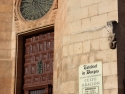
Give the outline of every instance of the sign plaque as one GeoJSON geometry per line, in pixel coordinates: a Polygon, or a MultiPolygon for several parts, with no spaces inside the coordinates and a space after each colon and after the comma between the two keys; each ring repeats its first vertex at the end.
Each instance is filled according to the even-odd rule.
{"type": "Polygon", "coordinates": [[[95,63],[80,65],[79,68],[79,94],[103,94],[102,87],[102,63],[101,62],[97,62],[95,63]]]}

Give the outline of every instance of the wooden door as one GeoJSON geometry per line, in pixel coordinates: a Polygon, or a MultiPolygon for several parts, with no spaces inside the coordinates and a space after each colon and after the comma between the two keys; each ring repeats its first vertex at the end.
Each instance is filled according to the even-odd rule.
{"type": "Polygon", "coordinates": [[[29,37],[31,38],[26,38],[25,43],[25,54],[24,59],[25,57],[24,66],[24,84],[23,88],[24,90],[24,94],[52,94],[53,77],[53,56],[54,50],[53,52],[54,46],[54,32],[48,32],[50,33],[46,33],[35,36],[29,37]]]}

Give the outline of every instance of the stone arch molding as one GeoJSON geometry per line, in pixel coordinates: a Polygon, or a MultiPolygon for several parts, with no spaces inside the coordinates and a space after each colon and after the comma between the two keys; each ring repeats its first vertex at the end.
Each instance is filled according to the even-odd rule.
{"type": "Polygon", "coordinates": [[[46,15],[45,15],[41,18],[37,20],[31,20],[33,21],[30,20],[28,21],[23,18],[20,12],[20,8],[19,10],[20,6],[21,0],[15,0],[14,9],[14,31],[19,32],[21,32],[37,28],[45,26],[54,24],[56,15],[57,13],[58,4],[58,0],[54,0],[53,4],[49,11],[48,11],[46,15]]]}

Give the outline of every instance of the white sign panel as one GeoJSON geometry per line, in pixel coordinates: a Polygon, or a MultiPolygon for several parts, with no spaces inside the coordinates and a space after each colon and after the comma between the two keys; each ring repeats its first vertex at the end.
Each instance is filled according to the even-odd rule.
{"type": "Polygon", "coordinates": [[[102,87],[102,63],[100,62],[96,62],[98,63],[87,64],[79,66],[79,94],[103,94],[102,87]]]}

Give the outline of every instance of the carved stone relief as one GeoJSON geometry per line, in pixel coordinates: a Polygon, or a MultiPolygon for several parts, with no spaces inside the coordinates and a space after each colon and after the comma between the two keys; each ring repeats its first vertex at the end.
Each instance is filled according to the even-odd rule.
{"type": "Polygon", "coordinates": [[[57,0],[54,0],[53,4],[51,8],[46,15],[41,18],[37,20],[25,20],[22,16],[20,12],[20,8],[19,10],[20,6],[20,4],[21,0],[15,0],[15,2],[14,6],[15,4],[14,9],[14,31],[17,32],[23,32],[29,30],[30,30],[41,27],[54,24],[57,11],[58,5],[57,7],[58,3],[57,0]]]}
{"type": "Polygon", "coordinates": [[[107,22],[107,28],[106,26],[108,33],[109,37],[108,35],[109,45],[111,49],[115,49],[117,45],[115,44],[117,44],[116,40],[116,36],[114,31],[113,33],[113,28],[115,28],[114,24],[118,23],[115,21],[111,21],[107,22]]]}

